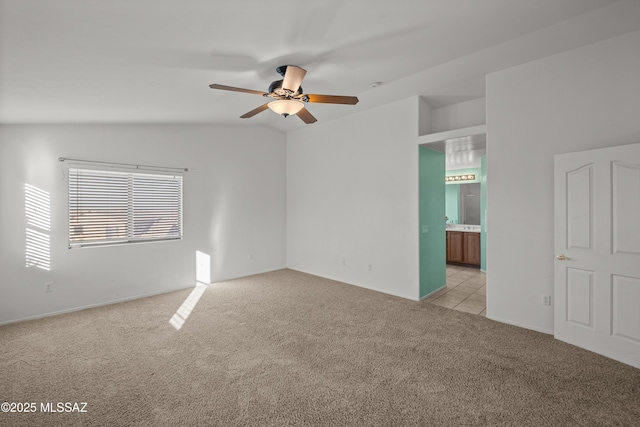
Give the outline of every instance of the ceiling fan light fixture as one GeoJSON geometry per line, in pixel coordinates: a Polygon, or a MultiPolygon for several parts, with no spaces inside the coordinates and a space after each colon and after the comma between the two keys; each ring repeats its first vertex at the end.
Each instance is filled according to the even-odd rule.
{"type": "Polygon", "coordinates": [[[267,102],[240,116],[243,119],[250,118],[263,111],[270,109],[276,113],[285,117],[292,115],[296,115],[306,124],[316,123],[317,119],[304,107],[307,102],[314,103],[353,105],[358,104],[358,98],[354,96],[342,96],[319,94],[304,94],[301,83],[307,71],[299,67],[290,65],[277,67],[276,71],[285,78],[272,82],[267,92],[216,84],[208,85],[212,89],[223,90],[236,92],[240,92],[259,95],[273,99],[271,102],[267,102]]]}
{"type": "Polygon", "coordinates": [[[276,100],[268,103],[268,107],[273,111],[278,114],[283,115],[285,118],[286,116],[298,113],[305,105],[300,101],[294,100],[284,100],[276,100]]]}

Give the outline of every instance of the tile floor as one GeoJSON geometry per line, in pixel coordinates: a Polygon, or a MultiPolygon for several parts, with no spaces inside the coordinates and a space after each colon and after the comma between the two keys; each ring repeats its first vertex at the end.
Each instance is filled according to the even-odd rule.
{"type": "Polygon", "coordinates": [[[425,299],[424,301],[436,305],[473,314],[486,315],[486,274],[478,269],[452,265],[446,265],[447,274],[446,287],[425,299]]]}

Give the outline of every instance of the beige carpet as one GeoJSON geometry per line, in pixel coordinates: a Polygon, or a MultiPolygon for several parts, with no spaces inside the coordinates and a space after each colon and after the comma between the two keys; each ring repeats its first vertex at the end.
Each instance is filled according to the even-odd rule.
{"type": "Polygon", "coordinates": [[[0,327],[0,402],[36,402],[36,413],[0,413],[0,425],[49,426],[59,425],[106,426],[285,426],[289,425],[372,426],[444,425],[567,426],[640,425],[640,370],[554,340],[550,336],[498,323],[480,316],[453,311],[425,303],[413,302],[289,270],[283,270],[208,286],[189,315],[189,290],[38,320],[0,327]],[[86,413],[42,413],[41,402],[56,407],[58,402],[87,402],[86,413]],[[169,321],[182,305],[179,317],[185,322],[178,331],[169,321]]]}

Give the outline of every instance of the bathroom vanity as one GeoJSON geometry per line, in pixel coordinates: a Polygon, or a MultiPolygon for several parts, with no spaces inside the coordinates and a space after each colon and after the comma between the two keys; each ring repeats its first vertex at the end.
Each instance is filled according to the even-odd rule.
{"type": "Polygon", "coordinates": [[[481,262],[480,226],[472,225],[452,225],[447,227],[446,234],[446,259],[447,263],[464,264],[479,267],[481,262]]]}

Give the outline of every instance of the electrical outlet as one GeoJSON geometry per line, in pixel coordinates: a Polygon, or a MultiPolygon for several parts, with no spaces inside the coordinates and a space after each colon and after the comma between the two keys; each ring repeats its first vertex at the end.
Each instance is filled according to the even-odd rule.
{"type": "Polygon", "coordinates": [[[368,268],[370,272],[371,270],[372,272],[372,266],[373,268],[372,264],[369,264],[368,268]]]}
{"type": "Polygon", "coordinates": [[[547,295],[543,295],[542,298],[542,302],[541,300],[542,305],[550,306],[551,304],[551,296],[547,295]]]}
{"type": "Polygon", "coordinates": [[[53,290],[53,282],[45,282],[45,292],[52,292],[53,290]]]}

